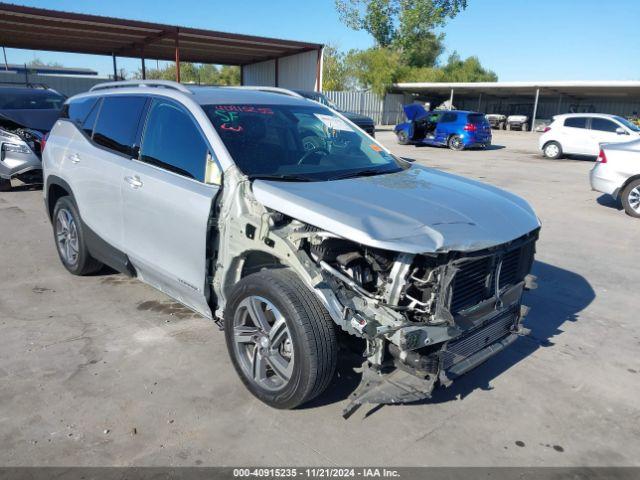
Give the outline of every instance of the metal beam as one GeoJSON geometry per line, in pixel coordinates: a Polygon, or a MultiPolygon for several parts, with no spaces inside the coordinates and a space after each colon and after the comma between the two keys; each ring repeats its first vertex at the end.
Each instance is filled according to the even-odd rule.
{"type": "Polygon", "coordinates": [[[451,88],[450,93],[450,97],[449,102],[450,102],[449,106],[449,110],[453,110],[453,106],[454,90],[455,89],[451,88]]]}
{"type": "Polygon", "coordinates": [[[180,83],[180,59],[179,38],[179,30],[180,29],[176,28],[175,43],[175,52],[176,74],[176,82],[180,83]]]}
{"type": "Polygon", "coordinates": [[[118,80],[117,71],[117,64],[116,55],[114,54],[112,54],[113,68],[113,75],[114,81],[116,81],[118,80]]]}
{"type": "Polygon", "coordinates": [[[537,88],[535,97],[533,114],[532,118],[531,127],[531,131],[535,133],[535,122],[537,114],[538,104],[539,98],[540,88],[537,88]]]}

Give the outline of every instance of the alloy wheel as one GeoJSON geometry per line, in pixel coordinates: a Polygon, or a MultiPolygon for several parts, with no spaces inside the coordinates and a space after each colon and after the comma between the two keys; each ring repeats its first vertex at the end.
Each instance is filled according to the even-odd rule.
{"type": "Polygon", "coordinates": [[[554,144],[549,144],[545,149],[545,155],[550,158],[555,158],[559,153],[559,148],[558,146],[554,144]]]}
{"type": "Polygon", "coordinates": [[[234,316],[233,330],[234,346],[235,352],[240,365],[247,378],[266,390],[275,391],[283,389],[291,378],[294,366],[294,354],[292,338],[284,316],[269,300],[259,296],[248,296],[239,304],[234,316]]]}
{"type": "Polygon", "coordinates": [[[76,223],[70,211],[65,208],[58,210],[55,226],[56,242],[58,250],[64,262],[68,265],[72,267],[77,264],[79,255],[79,247],[78,232],[76,223]]]}
{"type": "Polygon", "coordinates": [[[640,213],[640,185],[639,185],[629,191],[628,197],[628,201],[629,205],[636,213],[640,213]]]}

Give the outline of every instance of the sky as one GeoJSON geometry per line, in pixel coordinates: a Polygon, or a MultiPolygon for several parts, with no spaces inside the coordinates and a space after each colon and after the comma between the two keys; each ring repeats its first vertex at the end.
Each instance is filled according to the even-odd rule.
{"type": "MultiPolygon", "coordinates": [[[[640,43],[640,0],[468,0],[468,8],[447,24],[443,29],[447,54],[456,51],[463,57],[474,55],[479,57],[483,65],[496,72],[500,81],[587,80],[640,80],[640,63],[637,56],[640,43]]],[[[23,5],[224,31],[337,45],[342,50],[367,48],[374,44],[367,32],[350,30],[340,23],[332,0],[200,0],[178,1],[154,0],[50,0],[12,1],[23,5]]],[[[47,62],[58,62],[66,66],[91,68],[106,76],[112,72],[111,57],[7,49],[8,63],[24,63],[37,58],[47,62]]],[[[140,68],[140,61],[121,58],[117,65],[132,73],[140,68]]],[[[156,62],[148,62],[147,67],[154,67],[156,62]]]]}

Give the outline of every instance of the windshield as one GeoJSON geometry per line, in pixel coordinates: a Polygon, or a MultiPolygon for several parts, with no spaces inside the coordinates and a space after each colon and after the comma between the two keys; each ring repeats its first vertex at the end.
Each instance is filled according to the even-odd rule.
{"type": "Polygon", "coordinates": [[[631,122],[628,121],[628,120],[621,117],[615,116],[614,118],[620,123],[630,130],[636,132],[640,132],[640,127],[631,122]]]}
{"type": "Polygon", "coordinates": [[[7,92],[6,89],[0,97],[0,108],[1,110],[46,109],[61,109],[66,98],[61,95],[52,92],[39,90],[29,91],[25,91],[7,92]]]}
{"type": "Polygon", "coordinates": [[[241,172],[253,178],[276,178],[284,180],[301,180],[316,181],[395,172],[405,168],[395,157],[388,153],[370,137],[357,131],[346,121],[328,109],[318,106],[278,105],[205,105],[204,109],[241,172]]]}

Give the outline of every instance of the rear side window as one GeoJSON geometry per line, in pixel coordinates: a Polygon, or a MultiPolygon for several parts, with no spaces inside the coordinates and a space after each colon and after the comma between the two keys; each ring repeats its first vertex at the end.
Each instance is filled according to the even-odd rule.
{"type": "Polygon", "coordinates": [[[566,127],[579,128],[586,129],[587,119],[586,117],[572,117],[570,118],[566,118],[564,122],[564,126],[566,127]]]}
{"type": "Polygon", "coordinates": [[[90,137],[92,136],[97,117],[100,110],[101,104],[101,99],[98,99],[89,113],[80,126],[83,131],[90,137]]]}
{"type": "Polygon", "coordinates": [[[99,97],[90,97],[71,101],[63,107],[61,115],[62,118],[67,118],[77,125],[81,126],[97,102],[99,97]]]}
{"type": "Polygon", "coordinates": [[[440,119],[440,123],[451,123],[456,122],[457,118],[457,114],[448,112],[448,113],[443,114],[442,118],[440,119]]]}
{"type": "Polygon", "coordinates": [[[192,117],[182,108],[174,103],[162,100],[154,100],[150,109],[141,146],[141,160],[147,163],[153,164],[165,169],[200,181],[204,180],[206,161],[208,146],[192,117]]]}
{"type": "Polygon", "coordinates": [[[126,96],[106,96],[103,100],[93,134],[93,140],[98,144],[120,153],[130,156],[136,156],[134,144],[143,110],[147,101],[146,97],[126,96]]]}
{"type": "Polygon", "coordinates": [[[602,118],[591,118],[591,129],[600,131],[609,132],[616,132],[617,128],[620,126],[609,120],[602,118]]]}
{"type": "Polygon", "coordinates": [[[487,123],[488,123],[488,121],[484,115],[480,114],[469,114],[467,118],[469,123],[477,125],[481,125],[487,123]]]}

